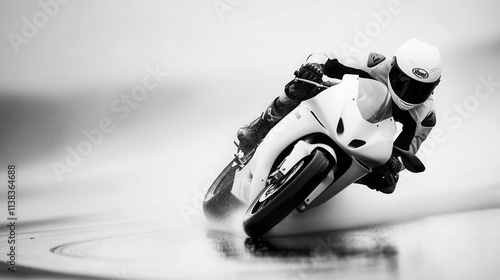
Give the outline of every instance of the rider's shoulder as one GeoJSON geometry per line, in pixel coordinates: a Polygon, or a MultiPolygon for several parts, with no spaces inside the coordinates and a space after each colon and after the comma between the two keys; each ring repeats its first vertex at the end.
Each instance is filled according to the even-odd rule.
{"type": "Polygon", "coordinates": [[[367,67],[372,68],[378,65],[386,60],[386,57],[382,54],[374,52],[372,52],[368,54],[367,59],[367,67]]]}
{"type": "Polygon", "coordinates": [[[371,52],[360,52],[358,53],[353,53],[344,57],[343,61],[341,61],[345,66],[361,70],[363,71],[375,79],[387,85],[387,78],[390,68],[391,62],[383,55],[379,53],[371,52]]]}
{"type": "Polygon", "coordinates": [[[386,57],[382,54],[375,52],[369,52],[371,53],[363,52],[358,53],[353,53],[348,55],[344,57],[343,61],[348,64],[355,65],[359,68],[371,69],[375,69],[387,63],[388,61],[386,57]]]}

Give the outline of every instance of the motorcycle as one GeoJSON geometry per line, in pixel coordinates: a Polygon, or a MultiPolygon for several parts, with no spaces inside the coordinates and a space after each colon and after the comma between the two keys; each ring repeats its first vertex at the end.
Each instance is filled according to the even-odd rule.
{"type": "Polygon", "coordinates": [[[244,155],[239,148],[233,159],[223,170],[207,191],[203,204],[205,216],[210,220],[222,220],[238,209],[247,208],[243,220],[243,229],[249,237],[258,237],[264,235],[293,211],[301,213],[324,203],[355,182],[389,160],[391,156],[399,157],[407,170],[415,173],[424,171],[425,167],[416,156],[393,145],[393,140],[397,130],[392,114],[392,101],[386,85],[376,80],[363,78],[356,75],[344,75],[342,80],[335,79],[321,83],[295,78],[296,82],[310,83],[316,87],[318,94],[303,102],[273,127],[256,149],[244,155]]]}

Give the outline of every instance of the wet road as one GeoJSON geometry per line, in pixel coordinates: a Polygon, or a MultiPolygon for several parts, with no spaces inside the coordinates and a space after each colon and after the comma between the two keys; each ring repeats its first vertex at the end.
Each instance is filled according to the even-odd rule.
{"type": "MultiPolygon", "coordinates": [[[[322,279],[330,278],[363,279],[498,279],[500,255],[500,208],[452,214],[418,219],[412,222],[384,224],[295,236],[286,236],[257,239],[246,238],[241,232],[226,226],[225,230],[203,223],[183,228],[171,228],[167,226],[142,223],[138,220],[129,219],[122,213],[112,213],[68,219],[59,219],[23,224],[18,233],[18,262],[16,278],[35,279],[250,279],[322,279]]],[[[3,279],[11,279],[3,261],[0,273],[3,279]]],[[[0,241],[5,244],[5,235],[0,241]]]]}

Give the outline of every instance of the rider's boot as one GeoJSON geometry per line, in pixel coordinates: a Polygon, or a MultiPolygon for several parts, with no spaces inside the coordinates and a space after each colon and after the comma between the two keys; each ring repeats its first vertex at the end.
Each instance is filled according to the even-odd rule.
{"type": "Polygon", "coordinates": [[[299,105],[300,101],[296,101],[289,98],[285,95],[282,95],[274,100],[262,114],[255,120],[239,129],[237,133],[237,137],[239,141],[239,147],[242,152],[246,154],[256,148],[256,147],[273,127],[285,116],[291,111],[299,105]]]}

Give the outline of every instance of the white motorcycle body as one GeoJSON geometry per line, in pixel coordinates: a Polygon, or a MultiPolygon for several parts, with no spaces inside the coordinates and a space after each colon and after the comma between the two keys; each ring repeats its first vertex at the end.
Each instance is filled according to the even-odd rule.
{"type": "Polygon", "coordinates": [[[356,75],[345,75],[340,83],[323,91],[313,98],[303,102],[275,126],[268,134],[256,150],[254,155],[246,165],[240,170],[236,171],[231,193],[247,205],[252,202],[266,185],[277,160],[284,150],[293,145],[293,149],[279,167],[279,172],[285,174],[302,159],[310,154],[314,149],[320,149],[328,154],[334,162],[328,174],[297,209],[301,212],[308,208],[317,206],[327,201],[357,180],[372,171],[372,168],[382,165],[391,157],[396,126],[392,116],[390,96],[385,85],[376,80],[360,78],[356,75]],[[311,134],[314,141],[304,140],[311,134]]]}

